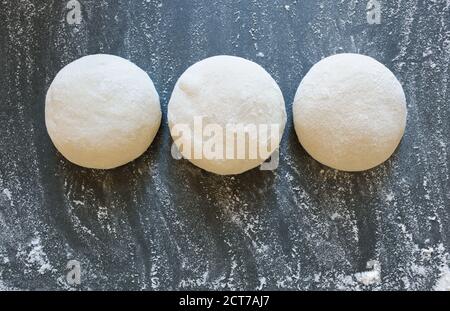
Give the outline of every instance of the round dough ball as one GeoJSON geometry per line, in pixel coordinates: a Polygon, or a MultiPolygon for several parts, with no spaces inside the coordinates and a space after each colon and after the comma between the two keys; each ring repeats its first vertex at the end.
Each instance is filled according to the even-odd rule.
{"type": "Polygon", "coordinates": [[[401,85],[392,72],[382,64],[370,57],[356,54],[339,54],[322,60],[310,70],[301,83],[295,97],[293,109],[295,128],[301,144],[312,157],[323,164],[338,170],[354,172],[367,170],[376,167],[385,161],[393,154],[400,142],[405,131],[407,115],[406,99],[401,85]]]}
{"type": "Polygon", "coordinates": [[[221,175],[230,175],[239,174],[252,169],[262,164],[279,146],[286,123],[286,113],[284,100],[280,89],[275,81],[262,67],[255,63],[238,57],[228,56],[215,56],[199,62],[190,67],[178,80],[168,106],[168,119],[171,133],[176,145],[184,157],[200,168],[221,175]],[[211,125],[216,125],[223,129],[223,135],[213,135],[209,136],[204,131],[211,125]],[[205,144],[215,145],[221,156],[212,157],[205,152],[205,144]],[[253,127],[257,129],[257,136],[248,135],[245,141],[237,139],[241,135],[253,127]],[[266,148],[269,155],[255,154],[251,151],[255,145],[262,149],[266,148]],[[235,151],[242,149],[241,157],[229,147],[229,143],[234,135],[236,144],[235,151]],[[195,128],[195,118],[202,118],[202,128],[197,132],[195,128]],[[186,125],[189,131],[180,134],[173,127],[186,125]],[[260,130],[266,124],[268,129],[268,136],[263,136],[260,130]],[[226,129],[231,125],[230,129],[237,125],[234,132],[226,129]],[[197,147],[199,151],[200,157],[196,156],[195,151],[197,147]],[[243,126],[240,130],[239,125],[243,126]]]}
{"type": "Polygon", "coordinates": [[[97,169],[111,169],[125,164],[132,161],[142,155],[148,148],[152,142],[159,128],[161,120],[161,112],[159,98],[152,81],[146,73],[134,64],[120,57],[109,55],[90,55],[77,60],[64,67],[56,76],[47,93],[45,113],[47,130],[56,148],[70,161],[80,166],[97,169]]]}

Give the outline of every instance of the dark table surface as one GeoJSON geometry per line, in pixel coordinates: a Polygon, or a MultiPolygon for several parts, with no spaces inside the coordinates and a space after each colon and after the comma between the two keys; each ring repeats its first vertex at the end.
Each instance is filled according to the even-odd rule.
{"type": "Polygon", "coordinates": [[[448,0],[382,1],[382,24],[369,25],[366,16],[367,0],[321,1],[306,0],[200,1],[131,0],[107,1],[81,0],[82,24],[69,25],[66,20],[68,1],[0,0],[0,289],[227,289],[296,289],[307,290],[360,289],[413,290],[449,287],[450,209],[449,154],[450,119],[450,4],[448,0]],[[285,96],[289,119],[281,150],[280,167],[275,172],[254,170],[239,176],[221,177],[202,171],[186,161],[175,161],[170,155],[171,140],[165,115],[159,134],[148,152],[132,164],[110,171],[94,171],[72,165],[55,150],[47,134],[44,121],[44,103],[46,91],[57,72],[65,65],[83,55],[108,52],[129,59],[149,73],[159,91],[164,114],[176,80],[193,63],[209,56],[224,54],[241,56],[261,64],[278,82],[285,96]],[[356,52],[374,57],[392,70],[403,84],[407,96],[409,113],[405,137],[395,155],[383,165],[364,173],[343,173],[322,166],[307,155],[297,140],[292,123],[292,100],[298,85],[310,67],[324,57],[341,52],[356,52]],[[79,260],[82,274],[80,286],[66,283],[68,260],[79,260]]]}

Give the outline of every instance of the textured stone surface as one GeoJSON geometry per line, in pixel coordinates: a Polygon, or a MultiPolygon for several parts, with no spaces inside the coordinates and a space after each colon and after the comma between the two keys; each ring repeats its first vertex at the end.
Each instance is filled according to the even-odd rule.
{"type": "Polygon", "coordinates": [[[369,25],[366,20],[366,1],[265,0],[241,1],[170,1],[142,0],[104,1],[80,0],[83,20],[79,26],[66,23],[66,1],[0,1],[0,289],[370,289],[409,290],[443,288],[449,279],[448,256],[450,245],[449,117],[450,5],[448,1],[384,1],[381,25],[369,25]],[[196,61],[216,54],[233,54],[258,62],[277,80],[285,96],[290,120],[283,140],[279,170],[273,172],[252,171],[236,177],[213,176],[184,161],[175,161],[170,156],[171,141],[166,119],[151,149],[134,163],[112,171],[92,171],[71,165],[56,152],[46,132],[44,121],[44,100],[46,91],[57,72],[65,65],[83,55],[109,52],[129,59],[148,72],[161,96],[164,113],[174,84],[183,71],[196,61]],[[320,165],[308,156],[298,142],[293,129],[291,105],[296,88],[310,67],[322,58],[340,52],[358,52],[374,57],[392,70],[404,86],[409,108],[407,132],[397,152],[387,163],[369,172],[354,174],[338,172],[320,165]],[[80,287],[66,284],[66,264],[71,259],[81,262],[82,276],[80,287]]]}

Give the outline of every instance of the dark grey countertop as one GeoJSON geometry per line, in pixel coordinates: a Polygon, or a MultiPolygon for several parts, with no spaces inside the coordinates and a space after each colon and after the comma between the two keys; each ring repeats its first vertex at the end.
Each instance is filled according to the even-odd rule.
{"type": "Polygon", "coordinates": [[[82,20],[81,25],[69,25],[66,20],[66,1],[0,0],[0,289],[230,289],[298,289],[302,290],[359,289],[411,290],[449,288],[450,210],[449,153],[450,121],[450,1],[382,0],[382,24],[370,25],[366,19],[366,0],[322,1],[304,0],[200,1],[131,0],[105,1],[81,0],[82,20]],[[47,88],[58,71],[65,65],[83,55],[108,52],[129,59],[149,73],[160,95],[164,114],[174,84],[183,71],[195,62],[212,55],[225,54],[241,56],[261,64],[278,82],[284,94],[289,116],[288,125],[282,145],[279,169],[273,172],[255,170],[235,177],[220,177],[205,172],[184,161],[175,161],[170,155],[171,140],[166,117],[154,143],[144,156],[129,165],[110,171],[94,171],[73,166],[57,153],[46,132],[44,120],[44,101],[47,88]],[[335,171],[321,165],[307,155],[297,140],[292,123],[292,100],[298,85],[310,67],[324,57],[341,52],[356,52],[374,57],[392,70],[403,84],[407,96],[409,113],[406,134],[397,152],[388,162],[368,172],[351,174],[335,171]],[[66,280],[68,260],[79,260],[82,272],[81,285],[68,285],[66,280]]]}

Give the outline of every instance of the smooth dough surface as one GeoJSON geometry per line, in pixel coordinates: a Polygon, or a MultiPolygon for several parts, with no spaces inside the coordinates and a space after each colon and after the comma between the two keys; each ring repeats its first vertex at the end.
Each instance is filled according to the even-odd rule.
{"type": "Polygon", "coordinates": [[[357,54],[339,54],[324,59],[312,67],[299,86],[294,102],[293,111],[296,132],[301,143],[308,153],[315,159],[325,165],[343,171],[364,171],[375,167],[386,161],[393,154],[403,137],[406,125],[407,115],[406,99],[402,86],[391,71],[373,58],[357,54]]]}
{"type": "MultiPolygon", "coordinates": [[[[242,124],[246,125],[277,124],[279,128],[278,139],[273,137],[264,142],[259,139],[258,143],[264,146],[271,152],[275,151],[278,147],[286,124],[286,113],[284,99],[279,87],[273,78],[262,67],[255,63],[238,57],[221,55],[213,57],[200,61],[189,68],[178,80],[168,106],[168,118],[172,136],[181,152],[186,159],[187,148],[183,149],[182,145],[189,139],[192,143],[192,150],[199,143],[204,143],[208,140],[194,133],[194,117],[203,117],[203,124],[217,124],[225,128],[227,124],[242,124]],[[187,124],[192,131],[194,138],[185,136],[179,140],[173,131],[174,125],[187,124]]],[[[252,158],[248,152],[245,159],[231,159],[224,157],[224,159],[203,159],[188,158],[193,164],[207,171],[222,175],[230,175],[239,174],[259,166],[268,158],[252,158]]]]}
{"type": "Polygon", "coordinates": [[[129,61],[116,56],[102,54],[83,57],[69,64],[58,73],[47,92],[45,113],[47,130],[56,148],[70,161],[80,166],[97,169],[111,169],[123,165],[136,159],[146,151],[152,142],[159,128],[161,120],[161,112],[159,97],[151,80],[145,72],[129,61]]]}

